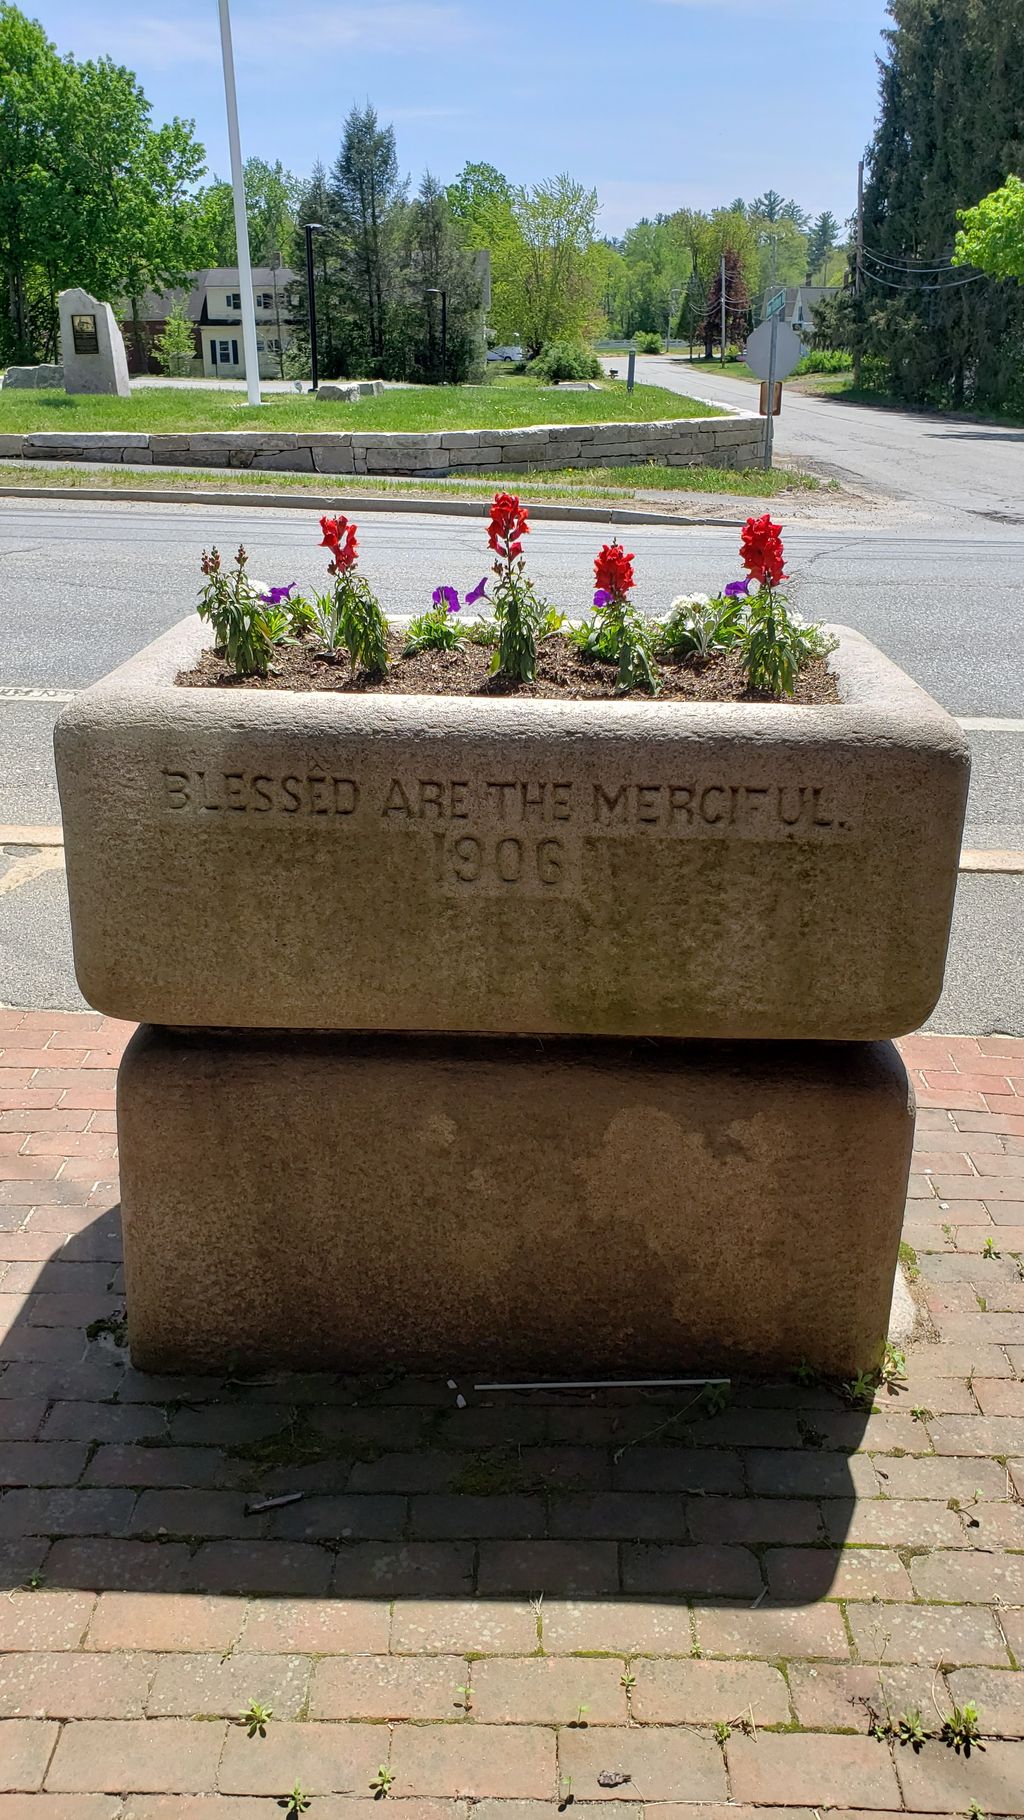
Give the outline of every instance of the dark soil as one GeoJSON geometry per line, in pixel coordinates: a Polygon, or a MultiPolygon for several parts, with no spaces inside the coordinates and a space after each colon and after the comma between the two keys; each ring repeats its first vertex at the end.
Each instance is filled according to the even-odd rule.
{"type": "MultiPolygon", "coordinates": [[[[489,675],[492,649],[467,643],[452,652],[429,651],[403,658],[401,634],[393,634],[391,642],[392,663],[384,678],[370,679],[362,671],[352,675],[347,658],[328,659],[314,640],[305,639],[293,646],[279,647],[269,676],[237,676],[224,659],[207,650],[193,669],[179,674],[176,681],[183,686],[241,689],[407,694],[480,695],[575,699],[613,699],[615,695],[615,667],[582,659],[569,641],[558,635],[544,641],[539,650],[536,681],[528,685],[489,675]]],[[[661,693],[655,700],[750,701],[774,699],[749,691],[737,656],[726,655],[708,662],[658,665],[661,693]]],[[[785,699],[805,706],[839,702],[836,680],[825,659],[814,659],[799,675],[794,696],[785,699]]],[[[632,691],[632,699],[652,699],[643,691],[632,691]]]]}

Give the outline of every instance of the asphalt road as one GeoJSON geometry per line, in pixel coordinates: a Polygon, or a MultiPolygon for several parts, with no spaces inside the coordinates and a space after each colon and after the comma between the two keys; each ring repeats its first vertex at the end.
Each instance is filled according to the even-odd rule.
{"type": "MultiPolygon", "coordinates": [[[[189,611],[195,597],[199,551],[214,541],[227,553],[245,541],[254,572],[270,583],[317,584],[324,574],[315,515],[296,511],[69,502],[56,508],[49,502],[0,501],[0,824],[53,824],[60,820],[49,739],[61,704],[36,692],[76,690],[95,680],[189,611]]],[[[1011,721],[1011,728],[969,729],[974,766],[966,845],[1024,850],[1024,646],[1024,535],[991,524],[917,531],[798,529],[788,540],[793,595],[804,614],[862,629],[960,718],[1011,721]]],[[[1024,877],[963,877],[947,989],[933,1027],[961,1031],[1024,1030],[1024,877]]],[[[488,568],[482,523],[472,519],[378,513],[361,519],[361,565],[398,614],[419,611],[439,581],[471,586],[488,568]]],[[[16,856],[0,854],[0,1003],[75,1005],[61,872],[49,872],[5,894],[2,875],[16,856]]],[[[736,571],[736,532],[723,528],[637,527],[628,540],[637,557],[638,604],[651,611],[664,607],[676,592],[717,588],[736,571]]],[[[588,607],[592,557],[605,532],[595,525],[542,524],[530,540],[531,571],[539,586],[567,612],[588,607]]]]}
{"type": "MultiPolygon", "coordinates": [[[[786,390],[775,434],[775,462],[811,468],[904,501],[939,522],[972,518],[987,523],[1024,527],[1024,429],[981,424],[939,415],[926,416],[854,405],[786,390]]],[[[757,387],[673,356],[637,357],[637,380],[744,410],[757,410],[757,387]]]]}

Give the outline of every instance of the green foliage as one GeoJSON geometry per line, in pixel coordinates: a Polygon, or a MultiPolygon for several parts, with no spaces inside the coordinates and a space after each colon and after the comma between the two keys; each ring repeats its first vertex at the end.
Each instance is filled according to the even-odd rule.
{"type": "MultiPolygon", "coordinates": [[[[839,233],[839,224],[830,211],[824,211],[815,220],[808,235],[807,246],[806,279],[809,284],[818,281],[827,285],[830,275],[830,257],[835,249],[839,233]]],[[[831,260],[833,266],[837,263],[831,260]]]]}
{"type": "Polygon", "coordinates": [[[862,1371],[853,1379],[843,1384],[842,1388],[844,1396],[851,1407],[869,1412],[873,1409],[877,1383],[877,1373],[862,1371]]]}
{"type": "Polygon", "coordinates": [[[177,119],[154,129],[149,104],[131,72],[107,58],[84,62],[59,54],[40,26],[6,0],[0,0],[0,293],[0,361],[53,357],[56,351],[58,290],[77,284],[106,299],[139,298],[147,288],[186,283],[193,269],[207,263],[212,246],[195,185],[204,170],[204,152],[193,136],[192,123],[177,119]]]}
{"type": "Polygon", "coordinates": [[[457,615],[451,614],[443,602],[431,607],[411,621],[409,625],[403,655],[409,656],[425,650],[453,651],[466,637],[466,629],[460,623],[457,615]]]}
{"type": "Polygon", "coordinates": [[[982,209],[965,230],[964,257],[992,258],[1000,275],[1013,276],[1011,245],[1013,197],[1008,218],[1000,203],[986,209],[984,201],[1006,183],[1006,172],[1020,172],[1024,90],[1024,66],[1019,53],[1024,16],[1021,0],[984,4],[970,0],[895,0],[880,76],[880,109],[869,156],[864,210],[865,278],[859,299],[849,298],[850,345],[863,364],[862,377],[907,404],[1003,411],[1020,390],[1024,345],[1024,287],[981,279],[964,284],[969,274],[956,269],[944,276],[962,210],[982,209]]]}
{"type": "Polygon", "coordinates": [[[1001,1255],[997,1249],[993,1236],[987,1236],[984,1242],[981,1255],[986,1259],[998,1259],[1001,1255]]]}
{"type": "Polygon", "coordinates": [[[167,315],[163,332],[153,342],[153,352],[161,372],[174,377],[185,377],[192,371],[196,360],[196,354],[193,324],[180,301],[176,301],[167,315]]]}
{"type": "Polygon", "coordinates": [[[1024,284],[1024,181],[1011,173],[1003,185],[982,198],[973,208],[957,211],[963,225],[957,234],[953,258],[954,265],[970,265],[998,279],[1011,280],[1024,284]]]}
{"type": "Polygon", "coordinates": [[[371,1781],[369,1786],[373,1792],[375,1799],[383,1799],[389,1794],[395,1779],[395,1772],[386,1765],[381,1763],[378,1768],[377,1774],[371,1781]]]}
{"type": "Polygon", "coordinates": [[[701,1391],[699,1400],[701,1413],[708,1417],[713,1417],[724,1413],[731,1401],[731,1386],[725,1382],[706,1384],[701,1391]]]}
{"type": "Polygon", "coordinates": [[[980,1716],[976,1703],[968,1702],[961,1706],[955,1704],[943,1720],[940,1736],[945,1743],[957,1753],[969,1759],[972,1749],[984,1750],[980,1729],[980,1716]]]}
{"type": "Polygon", "coordinates": [[[537,642],[543,634],[549,609],[546,602],[537,595],[533,583],[526,577],[524,561],[502,570],[493,598],[494,618],[497,629],[497,645],[490,671],[520,681],[535,680],[537,642]]]}
{"type": "Polygon", "coordinates": [[[634,338],[637,351],[644,354],[660,354],[663,350],[662,336],[657,331],[637,331],[634,338]]]}
{"type": "MultiPolygon", "coordinates": [[[[286,263],[295,229],[296,214],[302,187],[298,179],[277,160],[273,166],[253,155],[245,160],[243,174],[250,252],[254,264],[286,263]]],[[[232,185],[230,181],[216,180],[202,194],[201,200],[213,241],[211,260],[217,265],[232,267],[238,264],[232,185]]]]}
{"type": "Polygon", "coordinates": [[[880,1383],[889,1386],[894,1386],[905,1381],[907,1364],[905,1352],[892,1342],[886,1341],[884,1349],[883,1359],[879,1373],[880,1383]]]}
{"type": "Polygon", "coordinates": [[[921,1712],[919,1708],[910,1708],[899,1717],[895,1727],[895,1737],[901,1745],[911,1747],[918,1754],[928,1739],[924,1730],[921,1712]]]}
{"type": "Polygon", "coordinates": [[[705,661],[732,648],[740,637],[745,607],[743,600],[719,596],[712,598],[698,594],[678,597],[672,602],[669,617],[662,626],[660,636],[661,653],[671,661],[696,660],[705,661]]]}
{"type": "Polygon", "coordinates": [[[360,666],[370,676],[381,676],[388,666],[388,624],[380,604],[365,578],[351,570],[335,577],[330,591],[316,597],[316,614],[315,629],[329,652],[347,651],[353,675],[360,666]]]}
{"type": "Polygon", "coordinates": [[[311,1807],[311,1798],[305,1794],[297,1781],[291,1792],[279,1800],[277,1804],[289,1816],[297,1816],[306,1812],[311,1807]]]}
{"type": "Polygon", "coordinates": [[[804,356],[793,370],[794,377],[810,374],[831,373],[847,371],[853,366],[852,355],[845,349],[824,349],[814,348],[804,356]]]}
{"type": "Polygon", "coordinates": [[[258,1736],[263,1739],[266,1735],[267,1727],[273,1714],[273,1708],[252,1698],[241,1718],[241,1723],[246,1727],[247,1735],[251,1738],[258,1736]]]}
{"type": "Polygon", "coordinates": [[[817,627],[805,625],[788,611],[784,599],[771,588],[765,586],[747,599],[746,614],[738,646],[751,690],[777,697],[793,693],[798,673],[813,657],[825,655],[835,647],[835,641],[827,639],[817,627]]]}
{"type": "Polygon", "coordinates": [[[625,595],[616,595],[605,607],[595,610],[594,618],[569,629],[568,636],[580,654],[587,659],[613,664],[617,667],[616,692],[623,694],[635,690],[657,695],[661,688],[656,666],[656,648],[660,629],[642,616],[625,595]]]}
{"type": "Polygon", "coordinates": [[[541,354],[528,365],[531,376],[556,384],[562,381],[584,381],[603,377],[603,368],[600,360],[592,350],[579,343],[563,342],[553,342],[545,346],[541,354]]]}
{"type": "Polygon", "coordinates": [[[716,1722],[713,1727],[713,1734],[717,1742],[723,1745],[728,1742],[732,1735],[730,1723],[726,1722],[716,1722]]]}
{"type": "Polygon", "coordinates": [[[203,553],[202,568],[205,579],[201,587],[197,610],[201,619],[210,623],[213,629],[215,648],[225,656],[239,675],[266,675],[274,648],[288,633],[290,621],[288,614],[265,606],[260,600],[258,589],[246,572],[247,552],[240,545],[234,569],[224,569],[218,550],[214,547],[209,554],[203,553]]]}

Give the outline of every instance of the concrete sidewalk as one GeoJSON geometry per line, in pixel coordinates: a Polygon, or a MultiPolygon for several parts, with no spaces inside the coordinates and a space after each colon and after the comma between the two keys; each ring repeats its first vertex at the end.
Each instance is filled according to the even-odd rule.
{"type": "Polygon", "coordinates": [[[382,1764],[394,1775],[387,1804],[406,1820],[534,1820],[611,1801],[613,1820],[640,1820],[641,1809],[745,1820],[767,1810],[1024,1816],[1024,1040],[915,1037],[901,1045],[919,1094],[918,1149],[904,1233],[920,1324],[903,1379],[879,1390],[869,1414],[817,1384],[736,1385],[730,1406],[714,1415],[682,1393],[489,1396],[441,1382],[268,1376],[255,1382],[146,1377],[131,1370],[123,1346],[113,1100],[114,1072],[129,1030],[91,1013],[0,1012],[0,1479],[0,1792],[0,1820],[271,1820],[297,1782],[311,1799],[310,1820],[368,1820],[382,1764]],[[941,1740],[943,1720],[974,1700],[984,1747],[959,1752],[941,1740]],[[922,1747],[872,1732],[920,1708],[922,1747]],[[274,1710],[262,1739],[239,1722],[253,1699],[274,1710]]]}

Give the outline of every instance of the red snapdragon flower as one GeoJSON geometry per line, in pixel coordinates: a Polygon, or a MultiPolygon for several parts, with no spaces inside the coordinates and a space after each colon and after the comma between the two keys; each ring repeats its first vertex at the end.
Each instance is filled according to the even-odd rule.
{"type": "Polygon", "coordinates": [[[323,515],[319,521],[323,534],[321,547],[330,548],[334,561],[328,566],[331,573],[342,574],[354,567],[357,559],[357,539],[356,526],[343,515],[333,518],[323,515]]]}
{"type": "Polygon", "coordinates": [[[522,537],[529,532],[528,509],[521,507],[518,496],[500,492],[494,496],[488,528],[488,542],[491,549],[509,560],[513,560],[522,554],[522,537]]]}
{"type": "Polygon", "coordinates": [[[634,586],[633,553],[626,553],[618,541],[603,545],[594,563],[596,588],[612,596],[624,597],[634,586]]]}
{"type": "Polygon", "coordinates": [[[750,517],[743,526],[741,541],[741,559],[750,576],[760,584],[775,587],[787,578],[784,567],[784,555],[780,524],[773,523],[769,514],[757,519],[750,517]]]}

